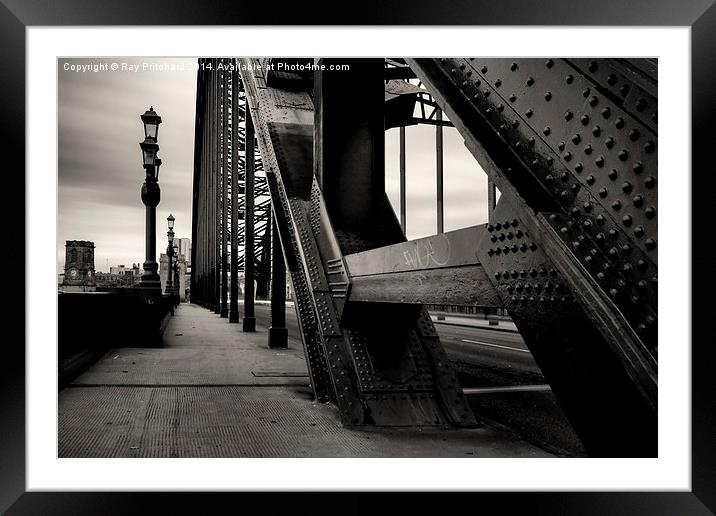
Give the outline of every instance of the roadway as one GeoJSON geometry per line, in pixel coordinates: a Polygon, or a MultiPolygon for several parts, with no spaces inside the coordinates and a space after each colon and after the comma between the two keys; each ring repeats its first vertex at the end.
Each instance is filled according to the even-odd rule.
{"type": "MultiPolygon", "coordinates": [[[[436,321],[435,325],[445,350],[457,372],[459,379],[475,413],[488,424],[510,431],[552,453],[564,456],[586,456],[585,452],[551,391],[523,340],[518,333],[450,324],[436,321]]],[[[290,346],[301,346],[300,335],[294,307],[289,305],[286,309],[286,319],[290,346]]],[[[270,326],[270,307],[266,304],[256,304],[256,323],[270,326]]]]}

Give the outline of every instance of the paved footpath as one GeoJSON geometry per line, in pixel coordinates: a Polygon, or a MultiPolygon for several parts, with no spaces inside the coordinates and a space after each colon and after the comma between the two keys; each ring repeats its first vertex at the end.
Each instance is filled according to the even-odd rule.
{"type": "Polygon", "coordinates": [[[416,428],[346,428],[341,426],[334,406],[313,402],[301,342],[291,335],[288,350],[272,350],[267,347],[267,328],[259,326],[255,334],[242,333],[240,327],[196,305],[181,304],[166,329],[163,348],[114,348],[59,394],[59,457],[544,457],[550,454],[507,433],[487,426],[474,429],[416,428]]]}

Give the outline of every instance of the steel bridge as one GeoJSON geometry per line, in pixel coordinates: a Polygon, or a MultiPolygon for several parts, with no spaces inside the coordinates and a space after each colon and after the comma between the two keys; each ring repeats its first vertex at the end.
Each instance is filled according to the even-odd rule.
{"type": "Polygon", "coordinates": [[[471,411],[424,304],[454,304],[504,308],[509,313],[590,455],[657,455],[657,62],[646,59],[506,59],[502,58],[382,59],[200,59],[197,86],[193,206],[191,301],[239,322],[239,273],[245,273],[243,330],[253,331],[254,276],[261,289],[270,269],[272,308],[271,347],[284,345],[286,276],[290,282],[315,399],[334,404],[343,425],[451,425],[467,427],[480,425],[480,415],[471,411]],[[446,232],[439,214],[437,235],[410,241],[405,238],[405,127],[418,123],[436,126],[438,214],[442,213],[442,129],[453,126],[489,178],[490,223],[446,232]],[[386,128],[401,127],[401,205],[396,216],[385,193],[384,149],[386,128]],[[502,194],[495,206],[495,187],[502,194]]]}

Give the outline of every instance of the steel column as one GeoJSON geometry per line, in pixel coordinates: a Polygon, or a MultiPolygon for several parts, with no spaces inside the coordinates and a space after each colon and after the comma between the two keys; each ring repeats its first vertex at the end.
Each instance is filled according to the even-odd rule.
{"type": "Polygon", "coordinates": [[[438,123],[436,126],[436,189],[437,233],[439,234],[444,232],[444,208],[443,204],[444,200],[443,187],[443,127],[439,124],[442,120],[442,110],[438,109],[436,111],[436,119],[438,123]]]}
{"type": "Polygon", "coordinates": [[[400,194],[400,222],[401,228],[404,234],[407,234],[406,203],[406,130],[404,126],[399,127],[399,152],[400,194]]]}
{"type": "Polygon", "coordinates": [[[239,310],[238,305],[239,287],[238,260],[238,214],[239,210],[238,201],[240,157],[239,122],[240,117],[239,94],[240,88],[238,71],[234,69],[231,74],[231,95],[232,99],[231,120],[232,129],[231,134],[231,162],[231,234],[230,238],[231,244],[231,283],[230,290],[229,323],[239,323],[239,310]]]}
{"type": "Polygon", "coordinates": [[[273,217],[271,236],[272,267],[271,282],[271,326],[269,327],[268,344],[269,348],[286,348],[288,345],[287,339],[288,335],[285,312],[286,308],[286,269],[278,229],[275,218],[273,217]]]}
{"type": "Polygon", "coordinates": [[[229,174],[228,165],[229,139],[228,135],[229,127],[229,105],[228,107],[229,95],[228,91],[229,85],[229,73],[225,71],[222,74],[222,93],[220,97],[222,105],[222,168],[221,211],[221,220],[220,224],[221,236],[221,299],[220,318],[228,318],[228,258],[227,254],[228,240],[228,188],[229,174]]]}
{"type": "Polygon", "coordinates": [[[255,138],[253,121],[250,110],[246,104],[245,111],[245,154],[244,209],[244,239],[245,243],[244,252],[244,311],[243,332],[255,332],[255,314],[254,301],[255,291],[254,282],[255,244],[254,209],[255,191],[254,187],[255,179],[255,138]]]}
{"type": "Polygon", "coordinates": [[[221,76],[218,67],[219,60],[217,59],[214,73],[215,83],[215,98],[214,115],[215,119],[214,128],[214,137],[212,140],[212,145],[214,165],[212,172],[214,187],[212,202],[212,212],[213,222],[212,224],[213,280],[212,305],[214,314],[220,314],[221,308],[220,300],[221,280],[220,273],[221,259],[220,242],[221,238],[220,217],[221,181],[221,166],[219,162],[222,142],[221,141],[221,96],[222,92],[221,85],[221,76]]]}

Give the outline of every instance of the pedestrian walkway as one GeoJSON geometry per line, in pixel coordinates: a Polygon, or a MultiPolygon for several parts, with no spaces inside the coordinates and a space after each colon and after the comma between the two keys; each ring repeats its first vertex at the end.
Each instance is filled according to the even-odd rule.
{"type": "Polygon", "coordinates": [[[487,426],[474,429],[433,428],[343,428],[332,405],[313,402],[301,345],[295,336],[290,336],[288,350],[267,349],[267,328],[259,326],[255,334],[242,333],[240,327],[196,305],[182,304],[166,328],[164,348],[115,348],[59,394],[59,457],[545,457],[548,453],[511,435],[487,426]]]}

